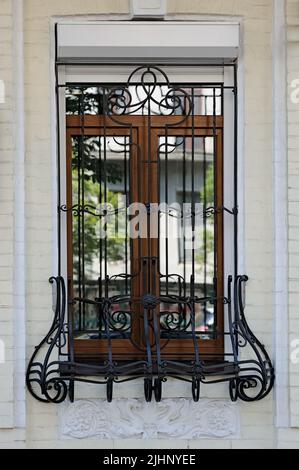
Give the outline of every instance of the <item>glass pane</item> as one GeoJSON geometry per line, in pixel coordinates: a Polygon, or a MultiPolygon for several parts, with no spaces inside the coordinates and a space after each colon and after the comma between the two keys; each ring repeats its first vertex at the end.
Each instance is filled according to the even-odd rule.
{"type": "MultiPolygon", "coordinates": [[[[129,193],[129,138],[122,136],[85,136],[83,137],[74,137],[72,141],[72,205],[73,221],[72,225],[73,237],[73,279],[74,297],[79,299],[75,306],[75,327],[81,338],[91,338],[106,337],[107,333],[100,307],[92,302],[107,295],[111,296],[130,295],[130,245],[127,229],[126,218],[129,193]]],[[[130,310],[127,302],[116,299],[109,312],[109,329],[112,337],[126,336],[130,331],[130,310]]]]}
{"type": "MultiPolygon", "coordinates": [[[[202,338],[209,339],[214,330],[214,308],[213,299],[215,295],[214,288],[215,266],[215,239],[214,216],[210,209],[214,207],[214,142],[212,137],[178,137],[160,138],[159,154],[160,168],[160,205],[166,203],[165,208],[162,207],[160,218],[160,255],[161,295],[178,295],[186,297],[194,296],[199,300],[194,304],[196,330],[202,333],[202,338]],[[211,297],[211,302],[202,299],[207,297],[211,297]]],[[[161,334],[166,337],[170,330],[172,337],[178,329],[190,331],[190,312],[182,305],[161,305],[161,334]]]]}
{"type": "Polygon", "coordinates": [[[104,100],[103,98],[104,94],[104,88],[91,86],[92,87],[78,86],[73,85],[66,88],[66,115],[99,115],[103,114],[104,100]]]}

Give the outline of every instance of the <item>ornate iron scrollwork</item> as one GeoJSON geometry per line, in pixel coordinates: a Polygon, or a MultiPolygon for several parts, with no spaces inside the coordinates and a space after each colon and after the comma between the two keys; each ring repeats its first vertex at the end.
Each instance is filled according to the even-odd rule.
{"type": "Polygon", "coordinates": [[[213,364],[201,357],[196,329],[193,304],[204,299],[194,298],[183,299],[172,295],[159,298],[152,295],[146,295],[140,300],[144,308],[144,330],[147,341],[146,348],[146,360],[130,362],[122,366],[113,361],[110,324],[111,320],[113,299],[100,299],[96,301],[102,305],[105,328],[108,340],[108,361],[102,367],[76,363],[71,360],[70,353],[64,351],[69,341],[70,331],[65,321],[66,301],[65,284],[62,277],[50,277],[50,281],[56,288],[56,303],[53,322],[45,338],[35,349],[28,366],[26,378],[27,387],[31,394],[40,401],[47,402],[60,403],[69,395],[70,399],[74,400],[74,385],[76,381],[105,384],[107,389],[107,400],[111,402],[113,395],[113,384],[139,377],[144,377],[144,390],[145,400],[149,402],[154,395],[156,402],[162,399],[162,384],[170,377],[190,382],[193,401],[200,400],[200,384],[228,382],[231,401],[239,399],[248,402],[262,399],[271,392],[274,382],[274,368],[265,348],[250,329],[245,316],[243,291],[248,278],[240,275],[234,279],[229,275],[227,286],[227,296],[223,301],[227,310],[228,330],[225,335],[229,336],[233,360],[218,361],[213,364]],[[190,309],[190,325],[194,347],[193,360],[181,362],[163,359],[163,348],[157,331],[158,325],[156,307],[162,301],[174,304],[183,303],[190,309]],[[239,352],[249,348],[254,359],[242,359],[239,352]],[[150,345],[149,334],[150,323],[154,333],[154,343],[150,345]],[[93,380],[80,376],[88,371],[96,376],[93,380]],[[100,374],[102,380],[97,379],[100,374]],[[155,350],[155,358],[152,357],[155,350]]]}
{"type": "Polygon", "coordinates": [[[34,397],[40,401],[47,402],[59,403],[65,400],[70,386],[70,381],[65,379],[60,374],[59,368],[61,359],[62,350],[66,346],[68,333],[68,328],[65,322],[66,304],[66,293],[64,279],[61,277],[50,277],[49,282],[55,285],[56,293],[56,302],[53,322],[46,336],[35,349],[27,368],[26,380],[27,388],[34,397]],[[38,358],[41,353],[42,357],[38,358]]]}
{"type": "MultiPolygon", "coordinates": [[[[232,325],[232,335],[234,334],[236,338],[237,344],[240,348],[250,347],[256,359],[244,360],[237,361],[240,369],[238,376],[230,380],[229,386],[231,400],[235,401],[239,398],[248,402],[262,399],[270,392],[273,386],[275,377],[273,365],[267,352],[264,346],[256,337],[251,330],[248,324],[245,316],[242,292],[243,285],[247,282],[248,277],[244,275],[236,278],[234,282],[234,296],[235,320],[232,325]]],[[[231,277],[228,282],[232,282],[231,277]]]]}
{"type": "MultiPolygon", "coordinates": [[[[80,248],[80,266],[76,274],[77,290],[72,286],[66,294],[65,279],[60,275],[49,280],[55,292],[54,318],[47,334],[36,348],[29,362],[26,377],[27,389],[37,399],[43,402],[61,403],[68,397],[72,402],[75,398],[75,384],[80,381],[105,386],[107,401],[112,401],[114,385],[138,378],[144,380],[144,394],[146,402],[162,400],[164,382],[169,379],[185,381],[190,388],[190,394],[195,402],[200,400],[201,384],[227,383],[231,401],[242,400],[248,402],[261,399],[268,395],[274,385],[274,368],[265,348],[252,332],[246,320],[244,294],[247,276],[238,274],[238,262],[237,139],[235,134],[232,206],[225,206],[222,196],[217,198],[216,170],[217,124],[221,125],[223,116],[223,85],[216,84],[171,85],[166,73],[156,66],[140,66],[132,72],[126,84],[89,87],[89,93],[94,93],[88,104],[90,111],[105,122],[103,128],[105,133],[107,122],[113,121],[113,129],[118,128],[120,136],[111,136],[112,170],[107,172],[106,148],[109,142],[106,134],[98,136],[97,145],[82,150],[84,138],[84,94],[87,90],[79,86],[79,93],[72,95],[72,106],[78,101],[78,110],[74,111],[80,122],[80,135],[75,137],[74,164],[77,181],[77,201],[61,201],[58,194],[58,227],[62,227],[61,216],[77,221],[77,244],[80,248]],[[173,255],[165,248],[165,271],[160,273],[161,257],[149,242],[146,249],[135,249],[134,267],[126,265],[130,255],[125,253],[126,264],[122,274],[108,274],[106,270],[108,245],[105,240],[104,257],[97,254],[95,274],[100,278],[91,280],[89,287],[92,292],[86,295],[84,271],[81,287],[82,244],[88,227],[82,221],[95,219],[99,223],[108,215],[127,211],[129,170],[127,155],[132,147],[139,156],[138,164],[147,165],[147,177],[151,172],[151,163],[155,168],[154,173],[162,175],[161,168],[164,164],[165,188],[170,182],[166,181],[168,156],[180,150],[182,157],[175,155],[181,165],[174,170],[183,174],[182,182],[175,188],[183,191],[182,203],[187,202],[186,192],[190,191],[191,210],[186,213],[170,206],[156,209],[159,216],[171,217],[179,222],[185,217],[194,225],[196,216],[201,215],[204,244],[203,280],[195,282],[195,250],[192,244],[191,271],[187,275],[185,246],[180,274],[170,274],[168,259],[173,255]],[[105,344],[105,351],[97,361],[79,360],[75,352],[74,315],[73,308],[85,310],[86,306],[93,308],[99,322],[89,338],[105,344]],[[219,261],[215,237],[217,222],[223,215],[230,218],[233,226],[233,276],[228,277],[225,295],[222,281],[218,290],[217,279],[219,261]],[[138,153],[138,144],[129,137],[131,131],[130,117],[134,113],[147,127],[147,148],[151,147],[151,115],[170,117],[172,123],[165,126],[164,140],[158,142],[154,162],[150,150],[138,153]],[[102,174],[109,174],[115,180],[117,153],[124,153],[124,178],[118,181],[119,186],[124,181],[125,202],[119,210],[107,202],[107,180],[102,188],[102,174]],[[202,339],[214,339],[213,335],[225,343],[225,347],[213,357],[202,351],[202,339]],[[134,350],[130,357],[115,357],[114,340],[127,339],[134,350]],[[167,347],[173,339],[188,342],[188,351],[185,355],[166,353],[167,347]],[[203,193],[196,209],[196,196],[194,176],[196,166],[202,166],[203,193]],[[99,183],[101,188],[97,197],[85,198],[84,180],[99,183]],[[198,317],[208,315],[210,305],[214,319],[213,329],[200,330],[198,317]],[[207,223],[212,237],[210,279],[207,283],[208,236],[207,223]],[[208,113],[207,94],[201,92],[205,85],[211,94],[213,112],[208,113]],[[139,343],[131,333],[131,325],[137,315],[139,343]],[[219,304],[224,313],[223,327],[215,321],[219,304]],[[203,130],[207,131],[211,150],[208,158],[203,130]],[[96,204],[104,198],[104,210],[99,210],[96,204]],[[205,108],[207,112],[195,115],[195,109],[205,108]],[[194,122],[197,117],[203,118],[197,126],[197,135],[194,122]],[[101,161],[101,143],[104,139],[104,157],[101,161]],[[207,198],[207,181],[210,181],[210,199],[207,198]],[[125,286],[122,291],[115,288],[118,282],[125,286]],[[189,164],[189,185],[185,180],[189,164]],[[209,157],[211,172],[207,171],[209,157]],[[137,269],[139,273],[128,274],[137,269]]],[[[140,184],[148,185],[147,195],[139,200],[150,201],[151,179],[146,184],[143,176],[140,184]]],[[[60,237],[58,243],[58,273],[62,271],[61,255],[62,245],[60,237]]],[[[145,202],[146,216],[150,217],[154,211],[150,202],[145,202]]],[[[76,331],[88,336],[90,329],[78,327],[76,331]]],[[[232,89],[237,100],[236,72],[232,89]]],[[[58,148],[58,170],[61,165],[58,148]]],[[[58,187],[62,186],[58,172],[58,187]]],[[[168,202],[168,192],[164,198],[168,202]]],[[[235,112],[235,130],[237,116],[235,112]]]]}

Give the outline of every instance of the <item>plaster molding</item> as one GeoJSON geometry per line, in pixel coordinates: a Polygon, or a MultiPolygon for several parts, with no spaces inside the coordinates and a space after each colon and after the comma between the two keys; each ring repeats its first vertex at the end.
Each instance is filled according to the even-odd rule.
{"type": "Polygon", "coordinates": [[[203,399],[196,404],[192,400],[181,398],[176,399],[165,399],[158,403],[147,403],[140,399],[115,399],[111,404],[104,400],[79,400],[73,403],[67,402],[60,406],[60,430],[62,439],[82,439],[89,438],[112,439],[156,439],[166,439],[231,438],[237,438],[240,432],[239,409],[237,405],[224,400],[203,399]]]}

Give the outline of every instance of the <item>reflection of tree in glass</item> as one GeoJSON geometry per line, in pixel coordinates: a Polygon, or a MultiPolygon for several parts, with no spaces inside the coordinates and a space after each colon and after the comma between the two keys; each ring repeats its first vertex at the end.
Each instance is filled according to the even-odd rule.
{"type": "MultiPolygon", "coordinates": [[[[204,264],[206,261],[206,271],[208,278],[210,275],[213,279],[214,273],[214,256],[213,258],[214,250],[214,215],[210,214],[206,219],[205,239],[199,249],[196,257],[197,269],[200,273],[204,272],[205,267],[204,264]]],[[[213,164],[209,164],[206,170],[205,189],[206,207],[214,207],[214,168],[213,164]]],[[[204,194],[204,191],[201,193],[204,194]]]]}
{"type": "MultiPolygon", "coordinates": [[[[104,161],[104,155],[105,149],[103,144],[100,140],[100,137],[84,137],[83,139],[79,137],[76,144],[73,146],[72,163],[73,168],[80,168],[82,178],[82,167],[84,163],[84,181],[91,181],[94,183],[102,183],[102,187],[104,188],[104,183],[106,179],[106,184],[115,184],[122,181],[123,170],[119,162],[104,161]]],[[[105,151],[109,151],[107,147],[105,151]]]]}
{"type": "Polygon", "coordinates": [[[86,88],[72,86],[66,88],[66,114],[71,115],[91,114],[95,114],[99,115],[103,114],[103,89],[99,87],[84,87],[86,88]]]}
{"type": "MultiPolygon", "coordinates": [[[[100,203],[105,203],[112,208],[117,209],[118,197],[120,193],[111,191],[108,187],[122,181],[123,175],[123,170],[119,162],[104,162],[104,148],[100,137],[85,137],[74,138],[72,155],[73,205],[79,202],[82,206],[88,204],[95,209],[90,211],[97,213],[96,209],[100,203]],[[78,173],[80,171],[81,188],[84,183],[84,201],[81,200],[82,195],[78,198],[78,173]],[[84,165],[84,172],[81,170],[84,165]],[[104,188],[106,184],[106,192],[104,188]]],[[[95,114],[99,115],[103,114],[103,89],[99,87],[90,87],[82,88],[73,86],[66,88],[66,114],[73,115],[95,114]]],[[[87,213],[80,216],[81,231],[80,235],[82,244],[82,234],[84,222],[84,255],[85,267],[92,267],[92,261],[99,258],[101,241],[99,235],[99,226],[100,220],[99,216],[87,213]]],[[[108,236],[115,231],[113,216],[106,224],[107,238],[106,244],[107,250],[107,259],[111,261],[118,261],[123,259],[125,247],[124,240],[116,235],[112,237],[108,236]]],[[[79,247],[79,236],[78,232],[79,224],[79,216],[73,216],[73,236],[74,274],[78,274],[79,247]]],[[[105,241],[102,239],[102,256],[104,253],[105,241]]]]}
{"type": "MultiPolygon", "coordinates": [[[[101,223],[99,215],[94,215],[90,213],[84,213],[84,259],[85,269],[92,269],[92,264],[95,259],[99,259],[101,242],[100,238],[99,227],[101,223]]],[[[106,218],[106,226],[101,228],[107,232],[107,240],[106,244],[107,250],[107,260],[112,261],[118,261],[124,259],[125,245],[124,239],[116,233],[115,224],[115,218],[113,215],[106,218]]],[[[95,207],[96,214],[101,212],[98,208],[98,202],[105,202],[102,194],[102,201],[99,201],[99,185],[90,180],[84,182],[86,198],[85,202],[95,207]]],[[[77,216],[73,218],[73,248],[74,260],[79,260],[79,235],[78,231],[79,225],[79,220],[77,216]]],[[[107,190],[107,195],[106,202],[108,210],[116,210],[118,206],[118,198],[122,193],[107,190]]],[[[75,261],[74,266],[74,274],[76,275],[79,267],[75,261]]],[[[104,254],[104,250],[105,240],[102,238],[102,257],[104,254]]],[[[81,231],[80,236],[82,242],[83,222],[81,216],[81,231]]]]}
{"type": "MultiPolygon", "coordinates": [[[[96,157],[99,143],[94,139],[89,138],[83,145],[84,159],[84,178],[81,177],[80,184],[84,184],[84,202],[79,198],[81,205],[89,204],[91,213],[85,213],[80,215],[80,230],[81,244],[83,240],[83,222],[84,224],[84,251],[85,269],[92,268],[92,260],[99,259],[100,253],[100,242],[99,226],[100,222],[99,211],[100,204],[105,203],[110,210],[116,210],[118,206],[118,197],[122,194],[119,192],[111,191],[108,186],[122,181],[122,169],[120,164],[116,162],[110,162],[105,164],[96,157]],[[106,181],[106,196],[105,198],[104,180],[104,176],[106,181]]],[[[125,244],[123,238],[118,237],[116,232],[115,236],[109,237],[109,234],[114,234],[115,230],[114,223],[114,217],[107,218],[107,224],[106,228],[107,236],[107,259],[111,261],[118,261],[124,258],[125,244]]],[[[81,165],[82,159],[79,152],[80,144],[73,146],[73,157],[72,161],[73,165],[72,175],[73,183],[73,204],[78,203],[78,165],[81,165]]],[[[73,244],[74,266],[74,276],[78,271],[79,249],[79,216],[73,216],[73,244]]],[[[102,240],[102,257],[104,254],[105,240],[102,240]]]]}

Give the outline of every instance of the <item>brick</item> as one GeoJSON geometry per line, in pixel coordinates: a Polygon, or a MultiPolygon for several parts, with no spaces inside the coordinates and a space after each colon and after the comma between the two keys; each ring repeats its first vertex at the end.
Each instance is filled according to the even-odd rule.
{"type": "MultiPolygon", "coordinates": [[[[244,52],[245,62],[245,104],[246,238],[246,260],[254,281],[248,290],[248,317],[255,327],[255,333],[269,333],[263,337],[269,342],[272,332],[273,292],[272,261],[273,256],[272,189],[272,52],[270,48],[272,28],[272,0],[216,0],[210,3],[203,0],[168,0],[168,12],[174,12],[232,15],[244,16],[245,38],[244,52]]],[[[129,12],[129,1],[120,0],[87,0],[83,2],[79,0],[25,0],[25,92],[26,126],[26,272],[27,332],[26,343],[29,353],[48,328],[53,315],[51,311],[51,293],[47,281],[52,265],[52,164],[50,124],[50,84],[48,80],[50,69],[50,18],[56,15],[71,15],[110,12],[129,12]]],[[[28,396],[27,405],[27,433],[0,433],[0,446],[20,447],[25,445],[30,448],[95,448],[161,447],[200,448],[273,448],[275,443],[271,421],[272,397],[258,404],[240,405],[241,410],[243,439],[230,441],[213,439],[189,441],[161,440],[114,440],[59,440],[57,425],[57,407],[40,404],[28,396]]],[[[11,44],[9,29],[11,22],[11,0],[1,0],[0,25],[5,31],[2,37],[6,40],[7,50],[0,57],[0,77],[2,69],[8,80],[8,94],[5,108],[0,107],[0,145],[1,158],[5,163],[0,174],[3,181],[0,191],[0,240],[0,265],[7,268],[6,272],[10,279],[14,255],[9,244],[13,237],[13,195],[10,189],[12,181],[15,143],[12,134],[12,108],[13,104],[11,44]],[[1,222],[6,220],[9,230],[3,231],[1,222]],[[8,113],[1,115],[3,109],[8,113]]],[[[295,304],[299,289],[298,279],[299,275],[299,211],[298,207],[299,143],[296,127],[299,122],[299,108],[289,103],[289,160],[295,164],[289,166],[290,200],[290,255],[297,254],[290,265],[290,299],[295,304]]],[[[4,270],[0,270],[0,292],[7,291],[7,295],[1,298],[0,302],[8,305],[1,313],[7,321],[13,313],[13,291],[4,270]]],[[[289,56],[289,81],[299,70],[298,51],[292,45],[289,56]]],[[[219,387],[204,387],[203,393],[208,396],[227,395],[227,385],[219,387]]],[[[290,23],[298,18],[297,3],[288,1],[288,19],[290,23]]],[[[289,440],[299,439],[297,433],[290,436],[281,434],[279,445],[289,445],[289,440]]],[[[119,393],[129,396],[133,389],[118,387],[119,393]]],[[[86,386],[82,393],[102,393],[86,386]]],[[[5,370],[6,376],[11,374],[11,363],[5,370]]],[[[297,319],[293,310],[294,324],[297,329],[297,319]]],[[[3,397],[8,398],[6,389],[3,397]]]]}

